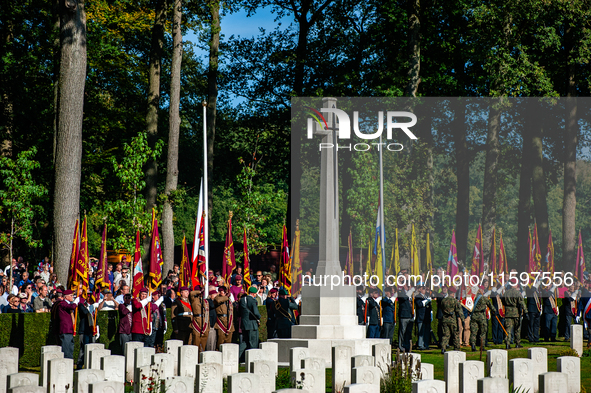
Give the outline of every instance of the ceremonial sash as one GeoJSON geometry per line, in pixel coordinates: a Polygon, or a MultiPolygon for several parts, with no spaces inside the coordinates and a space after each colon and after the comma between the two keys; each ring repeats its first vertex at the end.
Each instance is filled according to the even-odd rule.
{"type": "Polygon", "coordinates": [[[178,300],[180,301],[182,305],[183,305],[189,309],[191,309],[192,311],[191,305],[187,302],[183,301],[180,297],[178,300]]]}
{"type": "Polygon", "coordinates": [[[147,305],[148,309],[147,312],[145,307],[142,307],[141,312],[142,323],[145,319],[145,322],[142,327],[143,329],[144,335],[151,335],[150,320],[147,316],[151,316],[151,304],[150,301],[147,305]]]}
{"type": "MultiPolygon", "coordinates": [[[[297,321],[293,321],[290,315],[289,316],[289,312],[285,312],[282,307],[279,301],[277,301],[276,304],[276,310],[280,312],[282,315],[288,319],[295,325],[297,321]]],[[[365,315],[367,315],[367,302],[366,305],[366,310],[365,315]]],[[[367,319],[366,320],[367,322],[367,319]]]]}
{"type": "Polygon", "coordinates": [[[202,302],[201,313],[201,317],[203,322],[202,327],[201,329],[198,324],[194,317],[191,323],[191,327],[201,335],[205,334],[204,333],[208,328],[209,314],[209,310],[207,305],[205,308],[205,313],[203,305],[206,301],[205,298],[202,302]]]}
{"type": "Polygon", "coordinates": [[[583,319],[586,319],[586,316],[589,311],[591,311],[591,298],[590,298],[587,303],[584,310],[583,319]]]}
{"type": "Polygon", "coordinates": [[[226,305],[228,317],[228,322],[227,326],[224,326],[223,322],[221,321],[219,317],[217,317],[217,324],[222,332],[225,334],[231,333],[229,331],[232,326],[233,322],[233,312],[230,312],[230,308],[229,307],[228,302],[226,302],[226,305]]]}
{"type": "Polygon", "coordinates": [[[559,313],[558,309],[556,305],[556,303],[553,296],[551,296],[550,295],[549,300],[551,304],[552,309],[555,315],[558,315],[559,313]]]}
{"type": "Polygon", "coordinates": [[[414,320],[415,316],[415,309],[414,302],[415,294],[413,292],[411,299],[412,313],[412,317],[414,320]]]}
{"type": "Polygon", "coordinates": [[[534,297],[538,311],[541,313],[542,311],[541,304],[540,306],[539,298],[536,291],[535,293],[534,291],[534,297]]]}

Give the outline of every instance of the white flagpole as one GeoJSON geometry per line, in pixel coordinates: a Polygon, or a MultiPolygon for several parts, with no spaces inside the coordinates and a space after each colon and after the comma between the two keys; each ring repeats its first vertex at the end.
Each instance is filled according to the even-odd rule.
{"type": "Polygon", "coordinates": [[[381,220],[380,231],[381,245],[382,259],[381,264],[382,262],[382,296],[384,296],[385,278],[385,269],[386,265],[385,252],[385,233],[384,210],[384,203],[383,180],[383,166],[382,151],[384,146],[382,144],[382,136],[380,135],[379,163],[380,167],[380,202],[381,206],[380,213],[380,222],[381,220]]]}
{"type": "Polygon", "coordinates": [[[209,264],[209,248],[208,225],[208,174],[207,167],[208,163],[207,156],[207,125],[206,118],[207,102],[203,101],[202,103],[203,109],[203,206],[202,206],[204,214],[204,242],[205,262],[206,270],[205,274],[206,278],[205,283],[205,288],[204,299],[209,296],[208,280],[209,264]]]}

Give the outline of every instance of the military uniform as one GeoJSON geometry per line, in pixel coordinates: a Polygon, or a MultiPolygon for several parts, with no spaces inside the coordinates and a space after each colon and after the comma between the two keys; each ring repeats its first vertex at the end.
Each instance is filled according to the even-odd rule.
{"type": "Polygon", "coordinates": [[[398,346],[401,352],[402,351],[410,352],[412,333],[412,320],[413,316],[412,303],[412,298],[409,298],[409,293],[403,289],[399,290],[397,295],[398,307],[398,319],[399,323],[398,336],[398,346]]]}
{"type": "Polygon", "coordinates": [[[475,300],[470,322],[470,329],[471,333],[470,340],[470,344],[473,350],[474,350],[476,344],[480,344],[484,345],[488,329],[488,321],[486,315],[486,311],[487,307],[490,308],[492,316],[496,315],[496,311],[492,305],[488,297],[478,294],[475,300]]]}
{"type": "Polygon", "coordinates": [[[232,341],[233,332],[235,331],[233,319],[233,306],[227,296],[218,295],[214,300],[214,304],[217,317],[215,327],[217,334],[217,350],[220,351],[220,345],[226,343],[231,343],[232,341]]]}
{"type": "Polygon", "coordinates": [[[520,318],[523,313],[524,306],[521,294],[516,288],[511,288],[506,291],[502,301],[505,307],[505,327],[507,334],[505,340],[507,347],[510,343],[511,337],[511,329],[513,329],[515,341],[516,345],[520,346],[521,338],[521,327],[520,318]]]}
{"type": "Polygon", "coordinates": [[[460,350],[460,344],[457,318],[461,318],[462,324],[465,320],[465,318],[459,302],[454,296],[449,296],[441,300],[442,314],[443,314],[442,323],[442,338],[441,343],[442,351],[445,350],[451,337],[453,336],[455,350],[460,350]]]}
{"type": "Polygon", "coordinates": [[[530,343],[534,343],[539,342],[540,322],[540,318],[539,297],[536,302],[536,297],[538,297],[537,289],[534,287],[527,287],[526,290],[527,300],[526,302],[528,318],[528,325],[527,338],[530,343]]]}
{"type": "Polygon", "coordinates": [[[367,338],[379,338],[380,334],[380,309],[378,304],[375,299],[370,296],[366,302],[366,314],[368,321],[367,338]]]}
{"type": "Polygon", "coordinates": [[[275,305],[275,300],[270,297],[267,297],[265,304],[267,311],[267,339],[277,338],[276,326],[275,305]]]}
{"type": "Polygon", "coordinates": [[[554,299],[554,292],[546,289],[542,291],[543,301],[542,310],[543,326],[543,330],[545,341],[547,342],[551,341],[554,342],[556,341],[557,327],[557,316],[554,311],[550,298],[554,299]]]}
{"type": "Polygon", "coordinates": [[[259,322],[261,318],[256,300],[250,295],[244,297],[239,301],[241,313],[241,326],[243,334],[243,338],[246,345],[246,350],[258,348],[259,334],[259,322]]]}
{"type": "Polygon", "coordinates": [[[424,350],[428,349],[430,345],[431,327],[431,300],[421,293],[419,293],[414,297],[414,302],[416,313],[416,321],[418,341],[418,349],[424,350]]]}
{"type": "Polygon", "coordinates": [[[64,358],[68,358],[73,359],[74,345],[74,340],[73,336],[74,332],[74,313],[77,307],[77,303],[69,303],[65,299],[56,303],[56,317],[59,324],[59,337],[63,354],[64,352],[64,358]]]}
{"type": "Polygon", "coordinates": [[[171,309],[173,331],[175,332],[175,338],[182,341],[184,345],[188,345],[192,333],[191,323],[193,319],[193,313],[188,299],[182,299],[181,297],[177,297],[172,304],[172,311],[171,309]]]}
{"type": "Polygon", "coordinates": [[[395,309],[395,304],[392,299],[387,297],[383,297],[381,301],[382,313],[383,322],[380,335],[380,338],[384,338],[388,339],[391,344],[392,342],[394,329],[395,309]]]}
{"type": "Polygon", "coordinates": [[[200,290],[190,291],[189,300],[193,314],[193,319],[191,323],[192,332],[191,333],[191,344],[198,346],[200,351],[205,351],[210,330],[209,317],[209,303],[201,297],[202,291],[200,290]]]}
{"type": "Polygon", "coordinates": [[[298,305],[290,298],[279,298],[275,303],[276,307],[277,327],[277,332],[278,338],[291,338],[291,327],[295,322],[295,318],[292,310],[298,310],[298,305]]]}

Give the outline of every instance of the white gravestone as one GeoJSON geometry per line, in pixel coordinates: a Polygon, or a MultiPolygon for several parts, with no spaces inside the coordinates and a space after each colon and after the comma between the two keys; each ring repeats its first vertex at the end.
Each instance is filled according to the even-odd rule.
{"type": "Polygon", "coordinates": [[[581,359],[577,357],[569,356],[562,357],[557,357],[557,371],[562,373],[567,374],[568,384],[568,393],[577,393],[581,391],[581,374],[580,367],[581,359]]]}
{"type": "Polygon", "coordinates": [[[204,351],[200,353],[199,354],[199,363],[217,363],[222,364],[223,359],[222,357],[222,353],[217,351],[204,351]]]}
{"type": "Polygon", "coordinates": [[[477,391],[477,383],[478,379],[484,378],[484,363],[480,361],[466,361],[459,364],[460,393],[469,393],[477,391]]]}
{"type": "Polygon", "coordinates": [[[380,384],[381,374],[380,370],[374,366],[364,366],[360,367],[356,367],[352,369],[352,383],[357,384],[364,384],[375,385],[379,387],[380,384]]]}
{"type": "Polygon", "coordinates": [[[140,347],[135,349],[134,370],[144,366],[151,366],[152,357],[155,353],[155,349],[147,347],[140,347]]]}
{"type": "Polygon", "coordinates": [[[0,348],[0,393],[7,393],[7,375],[18,373],[18,366],[19,362],[18,353],[18,349],[10,347],[0,348]],[[16,352],[16,358],[14,357],[16,352]]]}
{"type": "Polygon", "coordinates": [[[259,393],[271,393],[275,390],[276,386],[276,382],[275,367],[276,363],[268,360],[256,360],[251,363],[251,372],[256,375],[260,376],[259,383],[259,393]]]}
{"type": "Polygon", "coordinates": [[[372,354],[375,360],[375,366],[379,368],[383,376],[388,371],[390,366],[392,362],[392,350],[390,344],[374,344],[372,348],[372,354]]]}
{"type": "Polygon", "coordinates": [[[245,351],[245,362],[246,372],[251,372],[250,367],[252,362],[256,360],[266,360],[263,349],[250,349],[245,351]]]}
{"type": "Polygon", "coordinates": [[[274,375],[277,376],[278,372],[278,344],[274,342],[264,342],[259,344],[259,348],[263,351],[263,358],[260,360],[268,360],[274,364],[274,375]]]}
{"type": "Polygon", "coordinates": [[[196,386],[197,392],[204,393],[219,393],[222,391],[223,383],[223,367],[221,363],[203,363],[197,365],[196,369],[197,377],[196,386]]]}
{"type": "Polygon", "coordinates": [[[239,345],[232,343],[226,343],[220,345],[220,349],[222,353],[223,376],[225,378],[230,375],[239,373],[239,345]]]}
{"type": "Polygon", "coordinates": [[[120,382],[108,381],[103,381],[99,382],[95,382],[89,385],[89,393],[124,393],[124,383],[120,382]]]}
{"type": "Polygon", "coordinates": [[[490,377],[494,377],[507,378],[507,367],[508,363],[507,359],[507,350],[494,349],[492,350],[487,350],[487,372],[490,377]]]}
{"type": "MultiPolygon", "coordinates": [[[[105,349],[104,344],[100,343],[89,343],[84,346],[84,365],[85,369],[92,368],[90,364],[90,358],[89,353],[94,350],[97,349],[105,349]]],[[[100,367],[96,367],[96,369],[100,369],[100,367]]]]}
{"type": "MultiPolygon", "coordinates": [[[[568,375],[564,373],[560,372],[546,372],[548,373],[543,373],[538,376],[539,380],[539,385],[540,393],[565,393],[567,389],[568,385],[568,375]]],[[[571,338],[572,341],[572,335],[571,338]]]]}
{"type": "Polygon", "coordinates": [[[98,382],[105,380],[105,373],[103,370],[87,369],[74,371],[73,386],[74,388],[73,393],[89,393],[89,386],[91,383],[98,382]]]}
{"type": "Polygon", "coordinates": [[[429,380],[434,379],[434,364],[424,363],[422,361],[421,366],[421,380],[429,380]]]}
{"type": "Polygon", "coordinates": [[[305,358],[310,357],[310,349],[303,347],[291,347],[290,350],[290,364],[289,366],[290,372],[297,369],[301,368],[301,361],[305,358]]]}
{"type": "Polygon", "coordinates": [[[195,389],[194,386],[195,385],[194,378],[185,376],[174,376],[176,377],[167,378],[165,381],[165,393],[187,393],[194,392],[195,389]]]}
{"type": "Polygon", "coordinates": [[[260,381],[259,375],[254,374],[250,373],[236,373],[228,375],[228,393],[257,393],[259,392],[258,388],[260,381]]]}
{"type": "Polygon", "coordinates": [[[372,384],[365,384],[355,383],[349,385],[345,387],[344,392],[345,393],[380,393],[380,387],[372,384]]]}
{"type": "Polygon", "coordinates": [[[189,377],[194,379],[196,375],[196,366],[198,362],[199,347],[194,345],[184,345],[179,347],[178,368],[179,368],[178,372],[179,376],[184,377],[189,377]]]}
{"type": "Polygon", "coordinates": [[[368,366],[375,366],[375,359],[373,356],[363,355],[356,355],[351,358],[351,368],[357,367],[368,366]]]}
{"type": "Polygon", "coordinates": [[[306,390],[300,389],[286,388],[288,389],[282,389],[274,391],[273,393],[310,393],[306,390]]]}
{"type": "Polygon", "coordinates": [[[578,324],[572,324],[570,327],[570,340],[571,338],[570,344],[571,348],[577,352],[580,357],[583,353],[583,326],[578,324]]]}
{"type": "MultiPolygon", "coordinates": [[[[324,393],[326,390],[326,386],[322,384],[322,381],[325,380],[324,372],[320,370],[310,370],[301,369],[292,371],[291,375],[293,380],[295,380],[296,386],[309,391],[311,393],[324,393]]],[[[344,386],[339,388],[339,390],[342,390],[344,386]]],[[[351,348],[347,347],[350,352],[351,348]]],[[[332,389],[336,392],[338,390],[332,389]]]]}
{"type": "Polygon", "coordinates": [[[105,373],[105,380],[108,381],[125,383],[125,357],[118,355],[112,355],[108,356],[101,357],[101,368],[105,373]]]}
{"type": "Polygon", "coordinates": [[[336,346],[332,348],[332,367],[333,371],[332,376],[332,387],[333,391],[341,390],[347,385],[351,384],[352,381],[351,376],[351,371],[350,364],[351,366],[352,349],[348,346],[336,346]]]}
{"type": "Polygon", "coordinates": [[[174,363],[174,355],[167,353],[159,353],[152,355],[152,361],[151,359],[152,364],[160,367],[160,374],[162,379],[169,378],[175,376],[174,363]]]}
{"type": "Polygon", "coordinates": [[[183,341],[174,339],[175,340],[167,340],[164,344],[164,352],[168,354],[170,354],[174,356],[174,375],[180,375],[179,372],[178,364],[179,348],[183,345],[183,341]]]}
{"type": "Polygon", "coordinates": [[[538,393],[539,389],[538,384],[539,386],[538,379],[539,374],[547,372],[547,349],[539,347],[540,348],[528,348],[528,358],[532,360],[533,364],[534,378],[534,388],[533,392],[538,393]]]}
{"type": "Polygon", "coordinates": [[[437,380],[421,380],[412,382],[412,393],[446,393],[446,385],[445,381],[437,380]]]}
{"type": "Polygon", "coordinates": [[[527,391],[534,392],[534,377],[538,378],[534,371],[533,361],[530,359],[518,358],[509,360],[509,370],[510,382],[513,386],[515,390],[521,388],[523,392],[527,391]]]}
{"type": "Polygon", "coordinates": [[[101,369],[101,358],[106,356],[110,356],[111,355],[111,351],[107,349],[92,349],[89,353],[89,363],[88,361],[89,367],[86,368],[93,369],[101,369]]]}
{"type": "Polygon", "coordinates": [[[326,384],[326,361],[322,358],[306,358],[301,361],[301,369],[311,370],[309,369],[320,371],[318,376],[322,379],[318,383],[325,386],[326,384]]]}
{"type": "Polygon", "coordinates": [[[134,382],[133,384],[135,393],[145,393],[151,391],[158,391],[160,386],[161,386],[162,380],[160,373],[160,367],[153,365],[147,365],[134,369],[134,382]]]}
{"type": "Polygon", "coordinates": [[[38,386],[38,381],[39,377],[37,374],[31,373],[21,372],[23,373],[9,374],[7,380],[7,388],[10,389],[21,386],[38,386]]]}
{"type": "Polygon", "coordinates": [[[48,393],[68,393],[73,391],[73,359],[64,358],[50,359],[48,368],[49,372],[48,385],[48,393]]]}
{"type": "Polygon", "coordinates": [[[446,383],[447,389],[447,393],[460,393],[459,365],[466,360],[466,353],[458,351],[449,351],[444,353],[444,379],[446,383]]]}
{"type": "Polygon", "coordinates": [[[10,393],[46,393],[46,389],[40,386],[22,386],[20,387],[12,388],[10,393]]]}
{"type": "Polygon", "coordinates": [[[487,378],[483,378],[478,380],[478,388],[477,393],[509,393],[509,381],[507,378],[493,377],[489,377],[487,378]]]}
{"type": "Polygon", "coordinates": [[[143,347],[145,345],[141,342],[132,341],[125,343],[124,354],[126,361],[125,369],[126,381],[130,381],[134,380],[134,373],[135,353],[135,349],[143,347]]]}
{"type": "Polygon", "coordinates": [[[56,352],[62,352],[62,350],[60,346],[54,345],[47,345],[41,347],[41,353],[56,352]]]}
{"type": "MultiPolygon", "coordinates": [[[[41,367],[40,374],[41,382],[41,386],[47,387],[49,370],[48,368],[48,364],[50,360],[55,359],[64,358],[64,354],[60,351],[61,352],[47,352],[41,354],[41,361],[40,365],[41,367]]],[[[2,361],[0,358],[0,364],[2,361]]]]}

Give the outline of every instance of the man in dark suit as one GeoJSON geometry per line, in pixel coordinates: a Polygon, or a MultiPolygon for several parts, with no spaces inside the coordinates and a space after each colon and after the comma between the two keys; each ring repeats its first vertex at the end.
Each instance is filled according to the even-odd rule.
{"type": "Polygon", "coordinates": [[[275,302],[277,301],[277,295],[278,291],[276,288],[272,288],[269,292],[268,296],[264,303],[266,307],[267,311],[267,339],[277,338],[276,323],[277,323],[276,310],[275,302]]]}
{"type": "Polygon", "coordinates": [[[386,287],[384,291],[386,295],[381,299],[382,315],[383,321],[381,331],[380,338],[387,338],[392,344],[395,321],[395,304],[392,298],[392,288],[386,287]]]}
{"type": "Polygon", "coordinates": [[[429,349],[430,341],[431,306],[431,299],[426,296],[426,288],[422,285],[418,291],[419,293],[415,296],[414,301],[416,313],[416,321],[418,336],[418,349],[423,350],[429,349]]]}
{"type": "Polygon", "coordinates": [[[74,301],[74,292],[70,290],[63,291],[64,299],[57,304],[57,318],[60,324],[59,331],[59,335],[63,354],[64,352],[64,358],[68,358],[73,359],[74,345],[73,333],[74,334],[73,314],[78,306],[79,300],[78,296],[74,301]]]}
{"type": "Polygon", "coordinates": [[[277,332],[278,338],[291,338],[291,326],[295,324],[295,318],[292,310],[297,310],[298,306],[291,297],[287,297],[288,293],[285,289],[281,288],[279,291],[279,299],[275,303],[276,308],[277,326],[277,332]]]}
{"type": "Polygon", "coordinates": [[[527,336],[529,343],[535,343],[539,342],[540,334],[540,318],[541,306],[539,302],[539,295],[537,287],[532,286],[530,287],[526,287],[527,305],[528,323],[527,336]]]}
{"type": "MultiPolygon", "coordinates": [[[[257,303],[254,297],[255,297],[258,291],[256,287],[251,286],[248,291],[248,294],[240,299],[241,325],[244,341],[246,345],[245,350],[258,348],[259,338],[259,328],[261,316],[258,309],[257,303]]],[[[240,355],[241,358],[242,353],[240,355]]]]}
{"type": "Polygon", "coordinates": [[[398,336],[398,345],[400,350],[403,351],[410,352],[412,333],[413,305],[411,304],[412,300],[412,291],[408,290],[408,286],[406,286],[399,288],[397,299],[399,303],[398,312],[399,329],[398,336]]]}
{"type": "Polygon", "coordinates": [[[361,325],[365,325],[366,321],[364,320],[365,310],[365,302],[363,298],[364,292],[364,287],[362,286],[357,286],[356,290],[357,294],[357,300],[356,311],[358,318],[358,323],[361,325]]]}
{"type": "Polygon", "coordinates": [[[367,338],[380,338],[380,324],[381,320],[380,315],[380,307],[376,300],[379,296],[379,290],[376,288],[372,288],[370,291],[370,296],[366,302],[366,317],[368,321],[367,338]]]}

